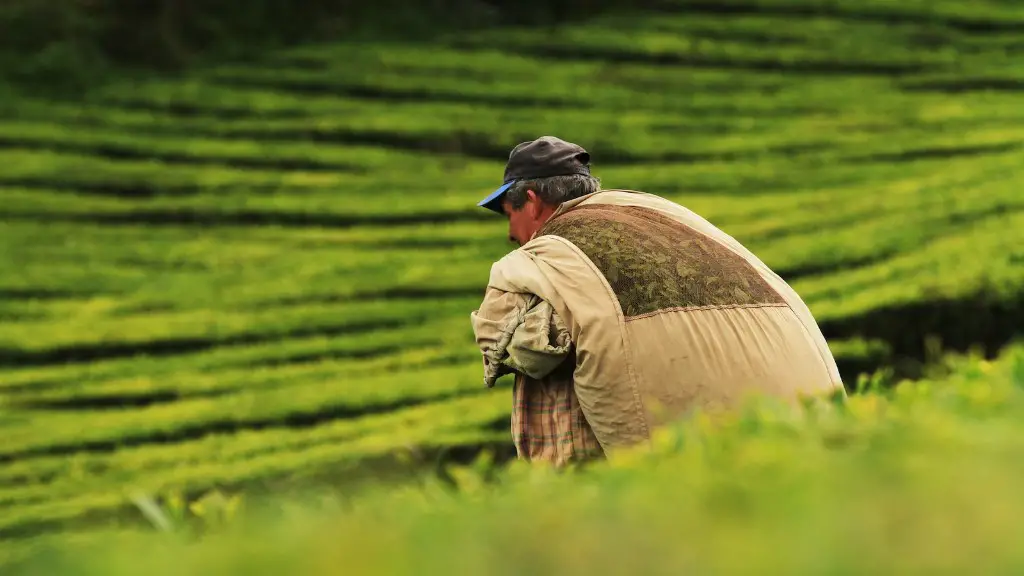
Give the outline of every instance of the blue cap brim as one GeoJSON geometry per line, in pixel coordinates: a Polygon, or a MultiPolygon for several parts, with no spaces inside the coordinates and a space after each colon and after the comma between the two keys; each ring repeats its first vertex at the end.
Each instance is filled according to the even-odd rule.
{"type": "Polygon", "coordinates": [[[514,181],[504,184],[484,199],[478,203],[478,207],[482,207],[503,215],[504,211],[502,207],[502,197],[507,190],[514,184],[514,181]]]}

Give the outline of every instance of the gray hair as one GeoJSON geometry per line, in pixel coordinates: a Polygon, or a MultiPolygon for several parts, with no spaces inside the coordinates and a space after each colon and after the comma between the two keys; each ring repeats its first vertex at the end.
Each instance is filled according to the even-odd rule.
{"type": "Polygon", "coordinates": [[[533,190],[544,203],[553,206],[596,192],[600,189],[600,180],[592,176],[574,174],[524,180],[515,183],[506,193],[506,198],[515,210],[523,207],[526,203],[528,190],[533,190]]]}

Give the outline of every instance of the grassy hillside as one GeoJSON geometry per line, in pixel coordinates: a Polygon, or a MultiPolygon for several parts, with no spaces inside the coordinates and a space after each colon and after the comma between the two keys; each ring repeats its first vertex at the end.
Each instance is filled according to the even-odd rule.
{"type": "Polygon", "coordinates": [[[352,499],[346,494],[321,493],[304,500],[242,501],[217,508],[209,499],[197,525],[168,520],[169,535],[115,530],[74,541],[38,542],[37,557],[11,574],[136,574],[143,564],[149,574],[409,574],[440,573],[677,574],[690,572],[738,574],[1017,573],[1024,567],[1019,486],[1024,472],[1024,349],[1016,346],[993,363],[962,357],[951,364],[953,376],[900,386],[893,393],[859,393],[843,403],[813,405],[801,413],[762,403],[725,420],[699,418],[662,434],[653,453],[625,454],[610,463],[563,475],[517,466],[496,475],[486,465],[455,469],[457,493],[437,481],[400,490],[369,492],[352,499]],[[194,528],[206,536],[196,542],[194,528]]]}
{"type": "Polygon", "coordinates": [[[1024,106],[1024,11],[1014,2],[777,2],[679,2],[660,14],[609,17],[562,29],[521,29],[452,38],[429,45],[329,45],[276,53],[259,63],[204,69],[178,79],[134,79],[97,88],[72,101],[4,100],[0,105],[0,413],[0,538],[20,542],[95,526],[111,518],[138,518],[130,494],[256,485],[273,490],[308,475],[348,481],[353,467],[403,454],[428,461],[441,451],[508,445],[508,389],[485,390],[467,318],[482,294],[491,262],[509,250],[504,223],[474,205],[498,183],[510,146],[549,133],[587,146],[605,186],[659,193],[691,207],[753,249],[802,293],[830,341],[850,386],[860,372],[889,364],[915,376],[930,334],[956,349],[979,343],[991,353],[1010,340],[1024,319],[1024,106]]]}

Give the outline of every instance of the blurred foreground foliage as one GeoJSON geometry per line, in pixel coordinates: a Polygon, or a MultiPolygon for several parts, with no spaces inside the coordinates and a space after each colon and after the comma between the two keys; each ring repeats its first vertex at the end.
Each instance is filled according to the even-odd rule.
{"type": "Polygon", "coordinates": [[[869,378],[860,380],[860,393],[841,399],[813,402],[798,410],[758,401],[739,414],[694,417],[659,435],[652,449],[625,452],[604,463],[562,472],[519,463],[497,472],[485,459],[415,485],[351,494],[319,493],[306,500],[249,502],[237,495],[213,494],[189,505],[172,496],[163,507],[150,500],[148,517],[167,532],[114,531],[79,542],[64,538],[57,550],[43,548],[9,574],[130,574],[145,565],[148,574],[211,573],[225,574],[440,573],[445,570],[492,574],[685,573],[895,573],[938,572],[1013,573],[1024,568],[1021,483],[1024,473],[1024,349],[1017,344],[993,362],[972,355],[949,358],[934,379],[902,382],[892,388],[869,378]],[[188,515],[212,520],[183,530],[188,515]]]}

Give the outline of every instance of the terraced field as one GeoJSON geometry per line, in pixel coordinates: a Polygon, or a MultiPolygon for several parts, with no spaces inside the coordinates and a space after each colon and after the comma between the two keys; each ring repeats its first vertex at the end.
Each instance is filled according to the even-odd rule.
{"type": "Polygon", "coordinates": [[[199,492],[215,486],[283,486],[304,475],[346,479],[354,466],[403,453],[507,445],[508,388],[485,391],[467,317],[483,292],[490,264],[508,250],[504,222],[474,206],[498,181],[510,146],[549,133],[587,146],[606,187],[646,190],[682,202],[749,246],[801,292],[828,336],[850,386],[860,373],[889,363],[911,376],[931,334],[954,349],[980,343],[992,353],[1020,332],[1024,283],[1024,6],[1014,2],[820,2],[780,0],[771,2],[684,2],[657,14],[608,17],[559,29],[522,29],[443,39],[432,45],[337,45],[302,48],[269,56],[265,62],[205,69],[178,79],[144,79],[96,89],[73,102],[28,100],[0,103],[0,428],[0,539],[12,538],[15,552],[31,541],[122,517],[134,490],[199,492]]]}

